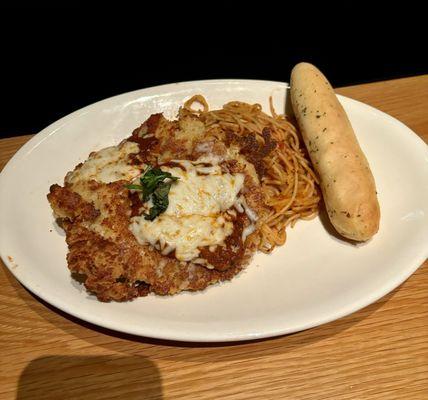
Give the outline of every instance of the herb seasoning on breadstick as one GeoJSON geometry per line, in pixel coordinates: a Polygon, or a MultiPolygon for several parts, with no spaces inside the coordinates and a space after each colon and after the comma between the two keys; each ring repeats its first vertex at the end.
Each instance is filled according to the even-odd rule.
{"type": "Polygon", "coordinates": [[[325,204],[330,220],[337,231],[344,237],[358,241],[365,241],[369,239],[379,230],[380,211],[374,179],[366,158],[360,147],[350,122],[343,108],[337,98],[332,87],[324,75],[313,65],[306,63],[300,63],[293,68],[290,81],[292,106],[306,146],[314,166],[319,175],[325,204]]]}

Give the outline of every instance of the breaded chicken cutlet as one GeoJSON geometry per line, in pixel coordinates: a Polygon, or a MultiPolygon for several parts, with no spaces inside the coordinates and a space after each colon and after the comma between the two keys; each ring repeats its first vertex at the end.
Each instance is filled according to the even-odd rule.
{"type": "Polygon", "coordinates": [[[260,185],[263,168],[261,157],[267,157],[275,145],[268,130],[263,131],[264,143],[260,143],[250,133],[241,137],[232,132],[213,130],[194,114],[182,110],[177,120],[169,121],[160,114],[153,114],[126,139],[119,144],[90,154],[89,158],[66,175],[64,185],[52,185],[47,196],[58,222],[65,232],[68,249],[67,261],[70,271],[82,277],[87,290],[96,295],[100,301],[126,301],[152,292],[161,295],[171,295],[184,290],[197,291],[219,281],[229,280],[246,266],[258,245],[252,239],[257,232],[259,220],[268,212],[260,185]]]}

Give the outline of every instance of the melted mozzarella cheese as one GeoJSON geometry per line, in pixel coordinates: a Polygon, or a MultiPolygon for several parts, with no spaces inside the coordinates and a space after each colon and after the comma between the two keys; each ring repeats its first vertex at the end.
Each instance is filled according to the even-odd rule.
{"type": "MultiPolygon", "coordinates": [[[[176,258],[181,261],[189,261],[198,257],[199,253],[198,247],[221,245],[226,237],[232,233],[234,224],[223,217],[223,213],[234,205],[244,182],[244,174],[223,174],[219,166],[198,165],[198,161],[194,162],[186,161],[174,161],[182,166],[184,170],[179,167],[161,167],[162,170],[169,172],[180,179],[172,184],[169,195],[169,205],[166,211],[153,221],[144,220],[144,216],[136,216],[131,219],[130,229],[141,244],[151,244],[166,254],[174,250],[176,258]]],[[[152,207],[149,201],[146,206],[152,207]]]]}
{"type": "Polygon", "coordinates": [[[139,153],[139,147],[137,143],[127,141],[120,145],[108,147],[92,154],[82,165],[72,172],[67,175],[66,182],[72,184],[83,181],[93,180],[104,183],[108,183],[120,180],[131,180],[140,175],[141,171],[141,167],[135,166],[129,164],[129,155],[139,153]]]}
{"type": "Polygon", "coordinates": [[[234,203],[239,192],[243,186],[244,176],[241,174],[234,175],[230,174],[222,174],[220,166],[209,167],[194,165],[186,161],[180,163],[187,169],[183,170],[178,167],[171,168],[167,167],[161,169],[169,172],[180,179],[171,186],[169,197],[169,206],[164,215],[172,215],[176,216],[187,215],[213,216],[230,208],[234,203]]]}
{"type": "MultiPolygon", "coordinates": [[[[240,213],[245,212],[250,222],[250,224],[244,228],[242,234],[241,238],[244,243],[246,239],[246,238],[253,233],[256,229],[256,223],[258,219],[258,215],[249,207],[244,196],[242,194],[241,196],[237,198],[234,204],[235,209],[240,213]]],[[[231,212],[229,209],[229,213],[231,212]]]]}
{"type": "Polygon", "coordinates": [[[161,251],[165,255],[174,250],[176,258],[181,261],[189,261],[198,257],[199,253],[198,247],[222,244],[225,238],[233,232],[233,223],[224,219],[221,215],[217,217],[211,216],[191,215],[187,215],[179,217],[166,215],[162,214],[153,221],[148,221],[141,217],[134,217],[131,222],[130,229],[141,244],[150,244],[161,251]]]}

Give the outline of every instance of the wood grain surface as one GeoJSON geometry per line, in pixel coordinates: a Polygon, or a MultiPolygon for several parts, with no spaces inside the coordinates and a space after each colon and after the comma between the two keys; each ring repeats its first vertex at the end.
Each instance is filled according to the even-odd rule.
{"type": "MultiPolygon", "coordinates": [[[[0,269],[0,399],[224,399],[377,399],[428,399],[428,262],[423,266],[401,286],[377,302],[345,318],[307,331],[272,339],[234,344],[198,344],[171,342],[136,337],[117,333],[80,321],[57,310],[30,294],[13,278],[4,265],[0,269]]],[[[428,142],[428,75],[337,89],[339,93],[375,106],[401,120],[428,142]]],[[[32,136],[0,140],[0,169],[16,150],[32,136]]]]}

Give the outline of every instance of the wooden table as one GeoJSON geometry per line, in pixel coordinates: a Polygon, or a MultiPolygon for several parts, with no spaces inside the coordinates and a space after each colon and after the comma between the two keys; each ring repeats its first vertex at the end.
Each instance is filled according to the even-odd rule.
{"type": "MultiPolygon", "coordinates": [[[[307,331],[272,339],[236,344],[198,344],[171,342],[135,337],[100,328],[66,315],[34,297],[19,284],[4,267],[0,269],[0,399],[7,399],[220,399],[224,398],[245,399],[428,399],[428,263],[426,263],[400,287],[374,304],[345,318],[307,331]]],[[[428,75],[419,77],[340,88],[338,92],[372,105],[400,119],[428,142],[428,75]]],[[[14,153],[30,136],[0,140],[0,169],[14,153]]]]}

